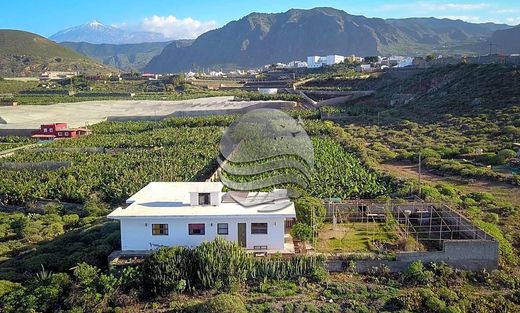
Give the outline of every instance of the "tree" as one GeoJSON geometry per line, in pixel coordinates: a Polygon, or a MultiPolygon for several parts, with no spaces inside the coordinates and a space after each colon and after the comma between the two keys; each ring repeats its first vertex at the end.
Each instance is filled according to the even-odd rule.
{"type": "Polygon", "coordinates": [[[304,223],[308,225],[312,226],[314,221],[316,227],[319,228],[322,224],[324,220],[326,213],[326,209],[321,200],[317,198],[307,196],[296,199],[295,204],[297,219],[300,223],[304,223]]]}

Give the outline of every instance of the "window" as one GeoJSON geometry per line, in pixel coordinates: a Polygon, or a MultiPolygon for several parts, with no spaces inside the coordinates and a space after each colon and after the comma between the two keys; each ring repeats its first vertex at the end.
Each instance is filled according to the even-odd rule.
{"type": "Polygon", "coordinates": [[[251,234],[267,234],[268,232],[268,224],[266,223],[251,223],[251,234]]]}
{"type": "Polygon", "coordinates": [[[46,129],[45,127],[43,130],[44,133],[47,133],[48,131],[47,127],[46,129]]]}
{"type": "Polygon", "coordinates": [[[49,132],[52,133],[53,133],[54,129],[53,128],[49,128],[49,132]]]}
{"type": "Polygon", "coordinates": [[[65,134],[64,132],[65,136],[69,136],[69,132],[65,132],[65,134]]]}
{"type": "Polygon", "coordinates": [[[205,235],[205,224],[188,224],[189,231],[189,235],[205,235]]]}
{"type": "Polygon", "coordinates": [[[152,235],[168,235],[168,224],[152,224],[152,235]]]}
{"type": "Polygon", "coordinates": [[[199,205],[210,205],[210,193],[200,193],[198,194],[199,200],[199,205]]]}
{"type": "Polygon", "coordinates": [[[217,223],[217,234],[220,235],[228,235],[229,233],[228,227],[228,223],[217,223]]]}
{"type": "Polygon", "coordinates": [[[62,132],[58,132],[58,136],[62,136],[62,132]]]}

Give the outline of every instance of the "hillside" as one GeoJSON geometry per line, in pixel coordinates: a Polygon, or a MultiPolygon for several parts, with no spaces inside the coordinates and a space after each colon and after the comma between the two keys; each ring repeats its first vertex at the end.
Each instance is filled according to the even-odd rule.
{"type": "Polygon", "coordinates": [[[35,34],[27,32],[14,30],[0,30],[0,76],[12,77],[21,76],[36,76],[45,71],[77,71],[89,74],[106,73],[114,72],[116,70],[98,63],[71,50],[61,46],[45,38],[35,34]]]}
{"type": "Polygon", "coordinates": [[[450,117],[467,117],[476,118],[483,114],[495,114],[512,110],[520,105],[520,68],[498,64],[476,65],[478,64],[459,64],[404,71],[392,71],[373,76],[367,79],[354,78],[317,80],[306,84],[307,88],[328,86],[331,81],[335,81],[335,85],[356,90],[375,90],[377,95],[348,103],[344,106],[328,108],[345,116],[349,121],[364,123],[384,122],[389,124],[400,123],[404,120],[411,120],[416,122],[425,123],[443,121],[450,117]]]}
{"type": "Polygon", "coordinates": [[[159,72],[183,71],[200,68],[252,67],[277,62],[287,62],[293,60],[303,60],[309,55],[339,54],[344,55],[354,54],[363,56],[374,55],[404,54],[409,55],[423,55],[433,51],[441,53],[469,53],[465,47],[469,44],[480,42],[484,38],[489,38],[495,30],[509,28],[507,25],[488,24],[475,24],[445,19],[421,18],[390,20],[351,15],[343,11],[331,8],[317,8],[308,10],[293,9],[283,13],[272,14],[252,13],[237,21],[231,22],[219,29],[208,32],[198,37],[190,47],[167,46],[160,55],[152,59],[145,69],[148,71],[159,72]]]}
{"type": "MultiPolygon", "coordinates": [[[[71,49],[86,56],[96,59],[106,65],[109,65],[120,69],[124,71],[136,71],[142,69],[154,56],[159,55],[166,46],[172,42],[159,42],[132,44],[93,44],[85,42],[62,42],[61,45],[71,49]]],[[[179,40],[174,42],[178,47],[186,46],[192,43],[192,40],[179,40]]]]}
{"type": "Polygon", "coordinates": [[[520,53],[520,25],[509,29],[496,31],[492,36],[490,40],[490,43],[494,44],[498,52],[504,54],[509,54],[520,53]]]}

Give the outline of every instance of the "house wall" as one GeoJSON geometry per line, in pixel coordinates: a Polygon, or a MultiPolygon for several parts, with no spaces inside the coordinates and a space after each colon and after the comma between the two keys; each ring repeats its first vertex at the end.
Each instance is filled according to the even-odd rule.
{"type": "Polygon", "coordinates": [[[228,235],[223,237],[228,240],[233,241],[238,241],[238,223],[246,223],[246,249],[254,249],[254,246],[267,246],[268,250],[284,250],[284,218],[262,217],[235,217],[191,218],[132,218],[120,220],[121,234],[121,245],[122,251],[134,250],[138,251],[154,249],[160,246],[173,246],[177,245],[189,247],[193,247],[198,245],[205,241],[210,241],[216,238],[217,234],[217,223],[228,223],[228,235]],[[188,224],[205,223],[205,235],[189,235],[188,230],[188,224]],[[152,235],[152,224],[168,224],[168,236],[156,236],[152,235]],[[268,223],[268,234],[251,234],[251,222],[256,223],[268,223]]]}

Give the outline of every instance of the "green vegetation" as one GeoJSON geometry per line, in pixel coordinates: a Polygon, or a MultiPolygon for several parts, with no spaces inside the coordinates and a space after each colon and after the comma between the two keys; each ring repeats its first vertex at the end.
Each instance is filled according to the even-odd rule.
{"type": "MultiPolygon", "coordinates": [[[[392,274],[387,266],[381,265],[370,269],[364,274],[355,273],[356,262],[350,260],[344,273],[330,274],[322,267],[322,257],[304,256],[288,259],[275,255],[265,258],[254,258],[236,245],[222,240],[205,243],[197,248],[162,248],[147,257],[142,265],[123,269],[107,269],[107,254],[119,247],[118,223],[108,222],[103,217],[109,210],[151,180],[203,180],[216,168],[215,159],[222,129],[230,124],[236,117],[183,118],[154,122],[101,123],[95,126],[93,136],[53,143],[3,158],[0,163],[22,166],[44,162],[64,162],[64,166],[53,169],[34,167],[13,171],[5,167],[0,170],[1,219],[0,228],[0,311],[5,312],[125,312],[148,310],[178,312],[298,312],[514,312],[520,311],[520,274],[517,269],[520,240],[520,203],[514,199],[515,187],[507,174],[494,178],[485,173],[467,172],[487,165],[502,164],[512,157],[512,142],[518,142],[518,106],[512,91],[504,90],[507,101],[497,96],[498,109],[487,102],[475,103],[469,108],[450,108],[433,97],[432,114],[418,118],[407,112],[419,104],[426,106],[427,102],[398,103],[387,110],[398,110],[399,114],[381,114],[377,124],[377,111],[387,105],[382,97],[361,100],[374,104],[363,109],[359,102],[344,105],[349,116],[340,124],[318,121],[314,111],[297,111],[290,114],[305,117],[305,128],[311,136],[315,151],[317,171],[313,174],[311,188],[295,203],[299,222],[292,230],[293,237],[307,241],[315,231],[319,234],[317,251],[340,252],[344,251],[381,252],[383,243],[391,247],[402,243],[395,231],[394,221],[378,224],[338,224],[337,232],[333,234],[331,225],[323,221],[324,209],[318,198],[341,197],[402,198],[419,193],[417,179],[384,176],[380,171],[394,164],[415,164],[421,154],[424,167],[440,174],[492,179],[488,184],[507,184],[509,193],[484,192],[468,183],[455,186],[444,176],[433,182],[425,170],[420,195],[426,200],[447,202],[497,239],[500,247],[500,269],[495,271],[470,272],[453,269],[445,264],[412,263],[402,274],[392,274]],[[475,155],[475,148],[484,148],[484,154],[475,155]],[[442,115],[447,109],[451,115],[442,115]]],[[[461,87],[467,87],[463,73],[469,77],[480,68],[460,65],[448,71],[433,69],[433,73],[457,78],[461,87]]],[[[452,97],[457,89],[448,85],[429,85],[428,92],[452,97]]],[[[415,77],[401,80],[403,92],[413,91],[406,84],[415,84],[415,77]]],[[[510,69],[495,65],[498,75],[510,75],[510,69]]],[[[487,84],[508,85],[505,81],[486,80],[487,84]]],[[[367,79],[364,83],[381,84],[376,77],[367,79]]],[[[384,85],[378,92],[390,92],[390,84],[384,85]]],[[[460,98],[473,101],[464,90],[460,98]]],[[[440,76],[432,76],[427,81],[434,83],[440,76]]],[[[426,101],[425,94],[415,101],[426,101]]]]}
{"type": "Polygon", "coordinates": [[[0,75],[8,77],[27,76],[39,76],[44,70],[59,71],[80,71],[95,74],[101,73],[106,74],[113,72],[117,72],[117,70],[103,65],[92,60],[36,34],[21,31],[11,30],[0,30],[0,75]]]}
{"type": "Polygon", "coordinates": [[[258,101],[267,100],[300,101],[300,97],[294,94],[282,93],[271,95],[266,95],[255,92],[236,89],[228,90],[209,90],[189,84],[183,81],[179,82],[172,78],[156,81],[147,81],[143,80],[133,81],[115,81],[106,76],[103,81],[87,82],[84,77],[80,76],[73,79],[74,89],[79,94],[73,95],[67,95],[71,89],[69,79],[61,84],[55,83],[40,83],[33,81],[26,82],[18,81],[0,81],[0,93],[12,93],[16,101],[23,105],[44,105],[49,104],[101,100],[159,100],[172,101],[221,96],[231,96],[239,100],[253,100],[258,101]]]}
{"type": "Polygon", "coordinates": [[[325,224],[319,233],[317,251],[325,253],[358,252],[380,252],[380,247],[375,243],[397,246],[398,237],[396,228],[385,224],[369,223],[364,223],[352,222],[354,223],[337,224],[335,230],[331,224],[325,224]]]}

